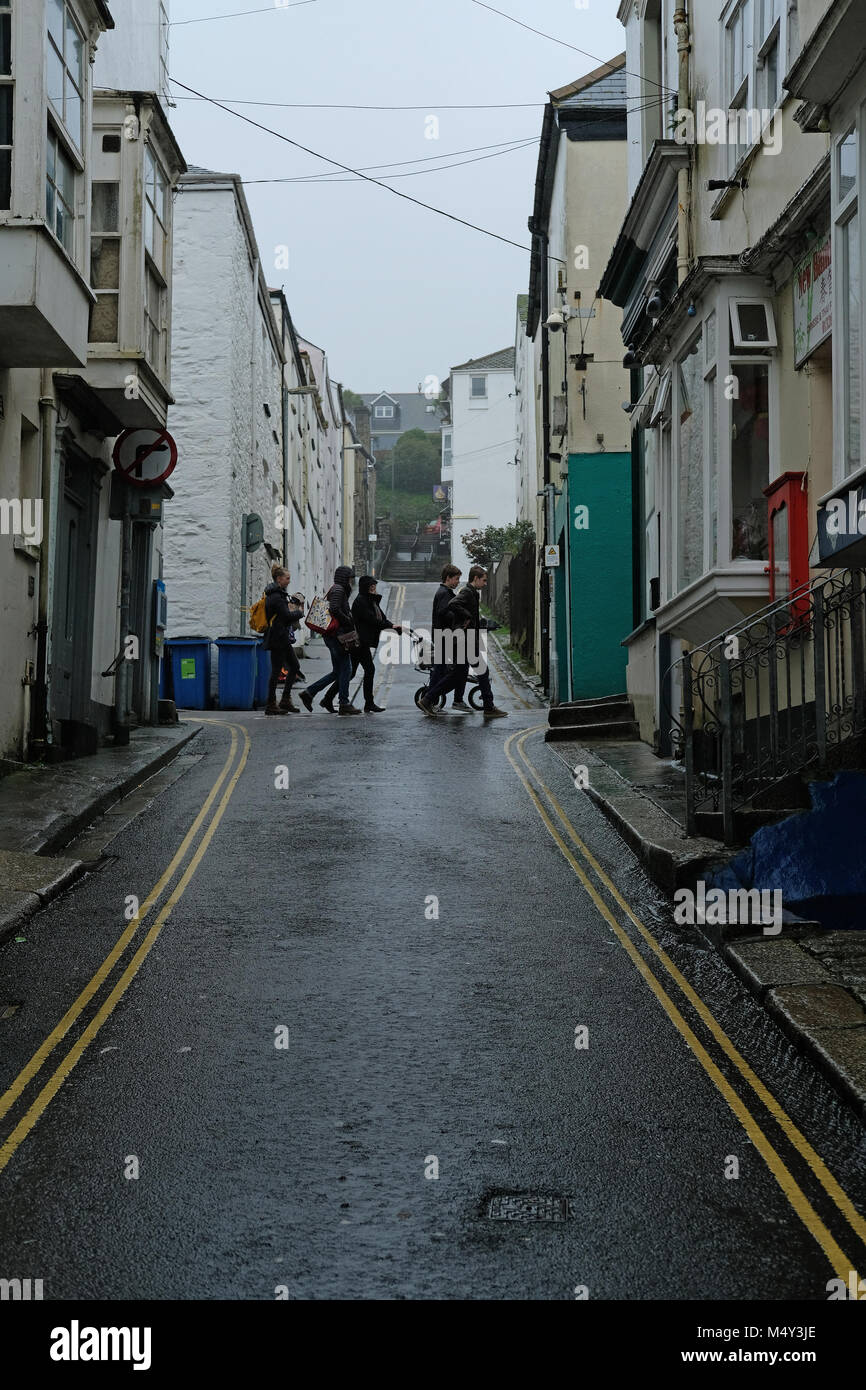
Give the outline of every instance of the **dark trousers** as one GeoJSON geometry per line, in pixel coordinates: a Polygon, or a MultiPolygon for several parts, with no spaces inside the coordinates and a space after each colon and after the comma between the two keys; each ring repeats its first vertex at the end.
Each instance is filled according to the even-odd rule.
{"type": "Polygon", "coordinates": [[[335,635],[325,635],[324,640],[330,654],[332,663],[332,670],[308,687],[306,692],[311,698],[333,682],[339,691],[340,706],[349,704],[349,685],[352,669],[350,654],[337,639],[335,635]]]}
{"type": "Polygon", "coordinates": [[[271,670],[268,691],[268,705],[273,707],[276,702],[276,695],[277,687],[281,680],[283,667],[288,672],[281,702],[284,707],[289,703],[291,695],[291,687],[299,672],[298,663],[291,646],[270,648],[271,670]]]}
{"type": "MultiPolygon", "coordinates": [[[[373,702],[373,688],[375,676],[374,649],[367,645],[362,643],[359,647],[351,651],[351,679],[353,679],[360,665],[364,669],[363,690],[365,707],[369,707],[373,702]]],[[[333,682],[324,698],[329,702],[333,701],[338,689],[337,683],[333,682]]]]}
{"type": "Polygon", "coordinates": [[[446,695],[453,690],[456,698],[461,698],[468,678],[468,665],[457,665],[453,666],[434,666],[431,677],[424,699],[434,704],[442,694],[446,695]],[[461,690],[461,696],[456,695],[457,690],[461,690]]]}

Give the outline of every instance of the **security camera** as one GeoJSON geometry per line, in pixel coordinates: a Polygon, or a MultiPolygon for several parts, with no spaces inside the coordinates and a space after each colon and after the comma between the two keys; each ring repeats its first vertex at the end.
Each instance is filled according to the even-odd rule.
{"type": "Polygon", "coordinates": [[[646,314],[648,318],[658,319],[662,312],[664,305],[664,301],[660,290],[656,288],[647,302],[646,309],[646,314]]]}
{"type": "Polygon", "coordinates": [[[546,322],[547,329],[552,332],[557,332],[563,329],[565,324],[565,315],[561,309],[554,309],[549,316],[546,322]]]}

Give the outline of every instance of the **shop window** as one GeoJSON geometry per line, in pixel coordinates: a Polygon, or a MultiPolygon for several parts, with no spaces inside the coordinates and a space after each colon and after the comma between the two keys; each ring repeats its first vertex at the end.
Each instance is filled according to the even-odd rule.
{"type": "Polygon", "coordinates": [[[769,416],[769,380],[770,364],[766,362],[732,362],[732,370],[737,377],[738,393],[732,403],[731,442],[731,498],[732,518],[731,559],[768,560],[767,528],[767,510],[764,491],[768,483],[770,462],[769,416]]]}

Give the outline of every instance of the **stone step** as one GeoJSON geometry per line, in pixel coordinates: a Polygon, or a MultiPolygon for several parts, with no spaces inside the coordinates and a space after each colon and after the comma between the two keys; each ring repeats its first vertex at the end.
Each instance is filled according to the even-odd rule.
{"type": "Polygon", "coordinates": [[[549,723],[551,727],[566,727],[584,728],[598,723],[621,722],[634,722],[634,711],[631,702],[627,700],[605,702],[592,702],[552,706],[549,712],[549,723]]]}
{"type": "Polygon", "coordinates": [[[578,742],[590,742],[597,739],[624,741],[639,741],[639,726],[634,720],[616,720],[608,722],[577,726],[573,725],[548,727],[545,733],[545,742],[571,741],[578,742]]]}

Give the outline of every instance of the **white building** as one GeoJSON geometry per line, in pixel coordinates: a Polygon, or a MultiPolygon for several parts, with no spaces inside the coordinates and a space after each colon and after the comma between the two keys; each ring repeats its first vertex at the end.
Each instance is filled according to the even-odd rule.
{"type": "MultiPolygon", "coordinates": [[[[516,465],[517,421],[514,366],[516,352],[510,347],[452,368],[450,375],[450,425],[443,430],[443,451],[446,438],[450,434],[452,480],[453,484],[452,561],[466,573],[472,562],[460,538],[473,529],[512,524],[517,518],[517,469],[516,465]]],[[[443,479],[448,479],[443,452],[443,479]]]]}
{"type": "Polygon", "coordinates": [[[263,272],[246,199],[239,176],[192,169],[180,183],[175,219],[173,372],[178,404],[171,412],[170,426],[181,456],[175,500],[166,536],[165,565],[170,637],[186,635],[250,635],[247,609],[269,581],[272,559],[283,556],[285,491],[282,423],[284,346],[263,272]],[[248,550],[249,518],[260,518],[262,545],[248,550]]]}
{"type": "Polygon", "coordinates": [[[162,41],[159,0],[142,0],[136,11],[149,22],[120,69],[113,59],[124,48],[127,17],[115,25],[105,0],[30,0],[25,4],[0,3],[0,478],[0,590],[4,661],[0,681],[0,755],[17,759],[57,750],[92,751],[110,731],[123,743],[130,721],[155,719],[158,634],[154,625],[154,586],[159,574],[161,496],[136,496],[135,520],[122,521],[124,493],[112,476],[112,441],[125,427],[164,427],[170,394],[168,333],[171,297],[172,188],[184,166],[159,99],[158,74],[162,41]],[[120,658],[127,633],[138,637],[141,655],[131,671],[120,658]],[[122,561],[124,528],[129,542],[128,611],[123,598],[122,561]]]}
{"type": "Polygon", "coordinates": [[[342,563],[343,539],[343,431],[342,408],[338,384],[330,379],[326,352],[308,341],[300,339],[302,359],[307,363],[307,381],[316,388],[312,398],[315,404],[315,415],[311,423],[318,426],[311,438],[310,485],[308,490],[310,521],[319,546],[310,573],[310,583],[317,593],[331,586],[335,569],[342,563]]]}

